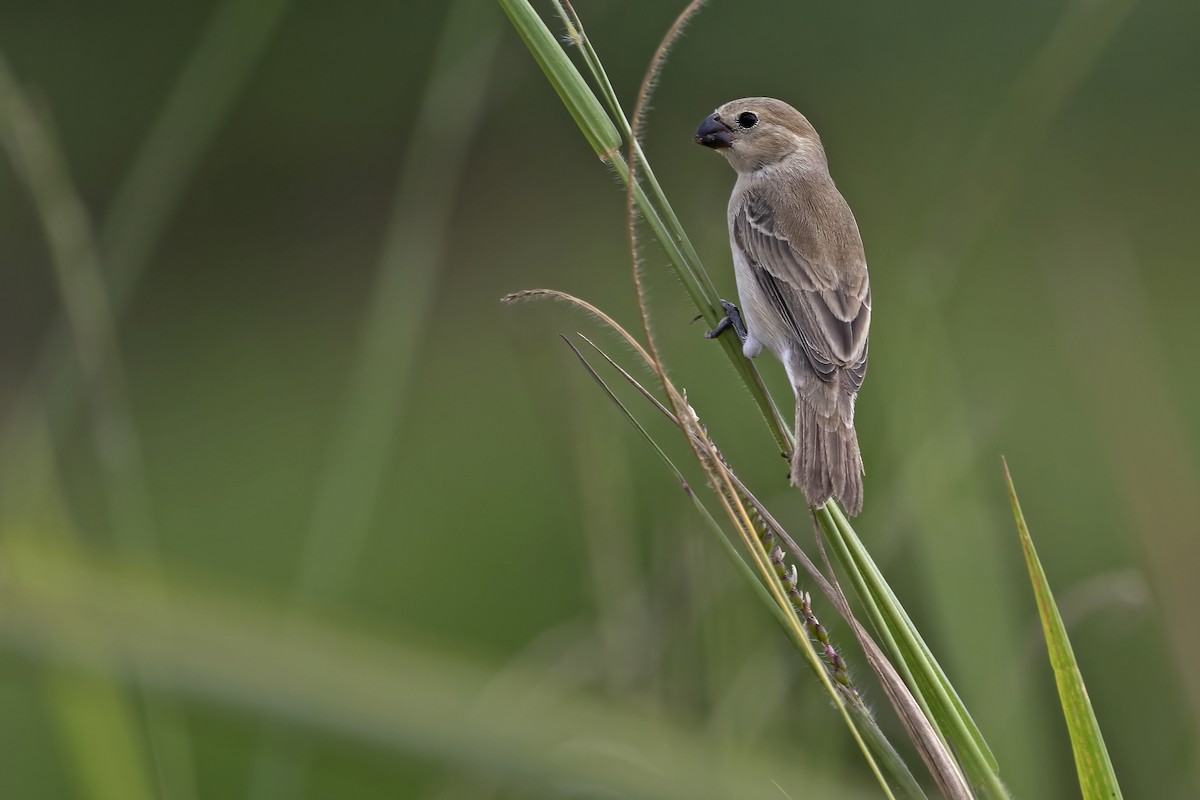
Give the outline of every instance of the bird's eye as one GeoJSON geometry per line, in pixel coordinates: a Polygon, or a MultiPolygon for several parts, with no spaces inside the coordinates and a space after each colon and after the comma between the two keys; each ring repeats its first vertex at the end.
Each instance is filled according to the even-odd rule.
{"type": "Polygon", "coordinates": [[[740,127],[745,129],[750,128],[757,124],[758,120],[758,116],[754,113],[749,111],[745,111],[738,115],[737,122],[740,127]]]}

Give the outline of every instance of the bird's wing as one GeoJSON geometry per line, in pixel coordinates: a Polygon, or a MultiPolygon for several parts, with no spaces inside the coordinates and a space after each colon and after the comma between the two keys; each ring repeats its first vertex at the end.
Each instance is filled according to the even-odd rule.
{"type": "Polygon", "coordinates": [[[758,194],[751,192],[735,216],[732,224],[735,241],[749,263],[760,286],[774,309],[795,334],[811,366],[823,381],[832,381],[839,369],[844,369],[855,392],[861,386],[866,370],[868,333],[871,301],[870,288],[861,265],[822,263],[828,256],[815,244],[816,230],[807,236],[800,232],[785,233],[777,221],[773,206],[758,194]]]}

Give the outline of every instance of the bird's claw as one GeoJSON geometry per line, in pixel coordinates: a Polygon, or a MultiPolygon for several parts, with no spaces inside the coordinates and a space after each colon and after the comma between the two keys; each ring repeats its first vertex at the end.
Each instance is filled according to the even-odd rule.
{"type": "Polygon", "coordinates": [[[726,300],[721,300],[720,303],[725,313],[714,329],[705,332],[705,337],[711,339],[718,337],[726,330],[732,328],[742,343],[746,341],[748,334],[740,309],[734,304],[726,300]]]}

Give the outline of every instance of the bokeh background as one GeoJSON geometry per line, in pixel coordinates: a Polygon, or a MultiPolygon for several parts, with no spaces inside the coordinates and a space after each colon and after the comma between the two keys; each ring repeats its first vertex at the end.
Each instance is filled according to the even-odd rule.
{"type": "MultiPolygon", "coordinates": [[[[620,188],[584,141],[497,6],[484,2],[343,4],[302,2],[3,3],[0,45],[7,67],[0,99],[0,412],[4,425],[0,615],[0,795],[7,797],[638,797],[637,785],[687,786],[678,773],[729,765],[713,795],[770,796],[870,796],[877,790],[834,711],[652,452],[593,385],[556,334],[585,331],[629,364],[628,353],[589,320],[559,305],[501,306],[503,293],[543,285],[579,294],[637,329],[620,188]]],[[[856,526],[952,678],[1020,797],[1072,797],[1074,770],[1001,478],[1000,455],[1007,457],[1127,797],[1197,796],[1200,713],[1200,538],[1200,322],[1196,188],[1200,183],[1200,5],[1182,0],[1085,0],[992,4],[786,3],[716,2],[692,23],[663,73],[645,134],[646,153],[719,286],[733,296],[723,212],[734,174],[689,138],[699,120],[730,98],[766,93],[793,102],[816,124],[866,241],[875,301],[871,370],[858,406],[868,503],[856,526]]],[[[643,250],[656,331],[674,374],[735,466],[803,543],[811,541],[806,513],[760,419],[653,247],[643,250]]],[[[579,0],[577,7],[628,108],[652,51],[682,4],[579,0]]],[[[888,730],[903,738],[834,610],[818,608],[888,730]]],[[[634,401],[652,431],[682,454],[668,428],[634,401]]],[[[760,365],[786,408],[781,369],[760,365]]]]}

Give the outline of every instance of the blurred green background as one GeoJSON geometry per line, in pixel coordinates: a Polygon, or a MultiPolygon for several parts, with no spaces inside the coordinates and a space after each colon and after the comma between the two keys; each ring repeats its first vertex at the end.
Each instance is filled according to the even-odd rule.
{"type": "MultiPolygon", "coordinates": [[[[0,16],[0,52],[74,184],[47,195],[52,216],[77,192],[88,222],[60,214],[58,232],[90,234],[107,284],[88,283],[87,235],[65,251],[62,283],[27,183],[19,103],[4,93],[5,156],[0,163],[0,411],[4,424],[0,614],[0,797],[640,797],[692,767],[714,768],[717,796],[871,796],[874,784],[826,697],[703,529],[678,485],[591,383],[555,334],[580,330],[628,353],[565,306],[501,306],[505,292],[546,285],[585,297],[638,331],[619,187],[595,157],[497,7],[489,3],[273,3],[6,3],[0,16]],[[90,338],[64,336],[64,285],[90,338]]],[[[1195,624],[1200,543],[1197,187],[1200,183],[1200,4],[1177,0],[1002,3],[715,3],[695,20],[661,77],[645,136],[646,152],[720,288],[734,296],[723,213],[734,173],[689,140],[696,123],[727,99],[764,93],[792,102],[816,125],[866,242],[875,302],[871,370],[858,404],[868,503],[856,526],[963,696],[1019,797],[1073,797],[1074,770],[1000,473],[1006,455],[1127,797],[1185,798],[1199,793],[1200,627],[1195,624]]],[[[659,252],[644,250],[657,335],[679,383],[739,472],[804,544],[809,519],[753,406],[700,328],[659,252]]],[[[650,55],[682,4],[579,0],[577,7],[628,109],[650,55]]],[[[819,600],[816,606],[890,732],[904,739],[851,638],[819,600]]],[[[781,370],[764,360],[760,368],[787,408],[781,370]]],[[[680,444],[638,403],[653,431],[680,444]]]]}

